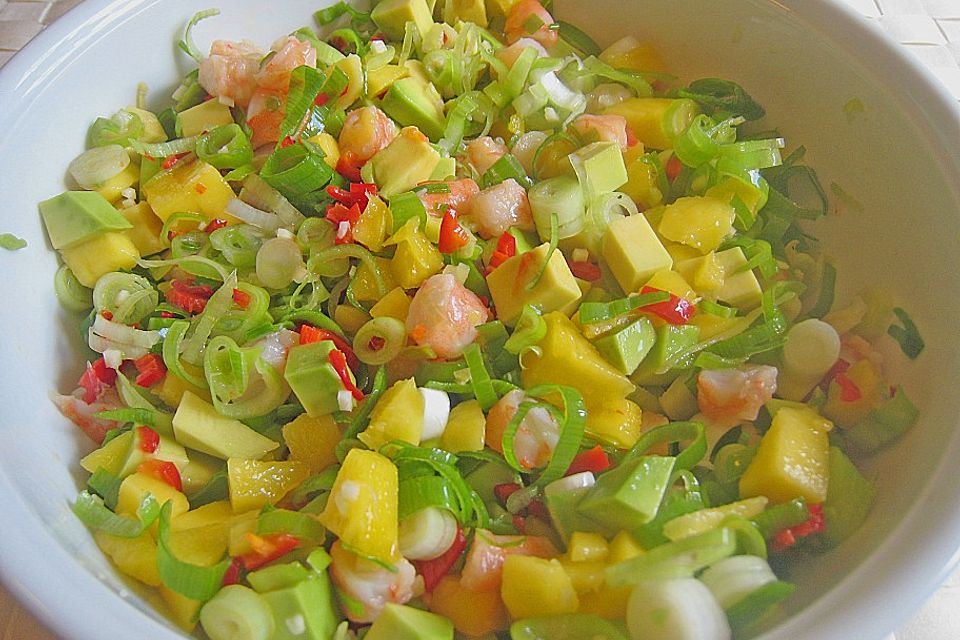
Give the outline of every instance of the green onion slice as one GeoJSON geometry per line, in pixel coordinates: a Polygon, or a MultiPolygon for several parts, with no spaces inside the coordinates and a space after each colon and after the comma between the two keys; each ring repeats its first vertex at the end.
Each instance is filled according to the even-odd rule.
{"type": "Polygon", "coordinates": [[[226,559],[211,567],[204,567],[185,562],[177,558],[169,548],[170,524],[172,503],[167,501],[160,510],[157,544],[157,567],[161,580],[166,587],[188,598],[205,602],[214,596],[222,587],[223,577],[230,565],[230,560],[226,559]]]}
{"type": "Polygon", "coordinates": [[[103,498],[83,490],[70,508],[84,524],[94,530],[101,531],[110,535],[127,538],[134,538],[139,536],[159,517],[161,509],[157,501],[152,494],[146,494],[138,507],[135,519],[116,514],[106,507],[103,498]]]}

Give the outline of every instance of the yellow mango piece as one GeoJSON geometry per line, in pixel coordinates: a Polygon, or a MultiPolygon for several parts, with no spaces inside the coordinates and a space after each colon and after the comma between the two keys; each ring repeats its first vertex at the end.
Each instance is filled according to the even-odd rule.
{"type": "Polygon", "coordinates": [[[185,137],[196,136],[211,130],[218,126],[234,123],[230,108],[217,100],[207,100],[178,113],[177,118],[181,136],[185,137]]]}
{"type": "Polygon", "coordinates": [[[374,451],[383,445],[397,439],[417,446],[421,440],[424,409],[423,397],[417,389],[415,381],[411,378],[396,382],[383,395],[371,413],[368,427],[358,435],[359,439],[374,451]]]}
{"type": "Polygon", "coordinates": [[[545,312],[558,311],[568,314],[575,310],[582,294],[572,273],[561,252],[554,252],[548,259],[549,245],[544,243],[527,252],[511,257],[493,270],[487,278],[487,283],[498,313],[498,317],[507,327],[512,327],[520,317],[524,305],[528,304],[545,312]],[[541,274],[533,287],[527,288],[539,274],[541,274]]]}
{"type": "MultiPolygon", "coordinates": [[[[353,280],[352,289],[355,298],[361,302],[377,301],[381,299],[377,288],[372,270],[362,261],[358,267],[353,280]]],[[[388,292],[397,286],[398,282],[394,276],[394,268],[390,259],[375,257],[375,261],[383,278],[385,288],[388,292]]]]}
{"type": "Polygon", "coordinates": [[[733,233],[735,214],[733,207],[718,199],[696,196],[680,198],[665,208],[658,229],[659,233],[667,239],[696,248],[705,254],[716,249],[726,237],[733,233]]]}
{"type": "Polygon", "coordinates": [[[383,317],[390,317],[405,322],[413,298],[406,294],[402,287],[394,287],[370,309],[370,314],[372,318],[383,317]]]}
{"type": "Polygon", "coordinates": [[[685,129],[700,111],[696,103],[687,99],[657,98],[630,98],[608,108],[603,113],[619,115],[625,117],[636,138],[647,147],[660,150],[672,147],[674,138],[685,129]]]}
{"type": "Polygon", "coordinates": [[[864,359],[853,363],[844,373],[845,377],[860,391],[860,398],[853,400],[844,400],[841,385],[835,380],[831,380],[827,392],[827,400],[823,409],[824,415],[842,427],[852,427],[865,418],[880,402],[882,398],[882,378],[874,365],[868,360],[864,359]]]}
{"type": "Polygon", "coordinates": [[[418,287],[431,276],[439,272],[444,266],[442,255],[433,243],[429,241],[425,234],[418,230],[418,222],[415,218],[410,220],[392,236],[385,241],[384,245],[397,245],[396,252],[390,262],[390,269],[396,283],[405,289],[410,289],[418,287]]]}
{"type": "Polygon", "coordinates": [[[596,592],[603,588],[605,581],[604,571],[607,565],[601,561],[582,561],[576,562],[564,557],[560,562],[569,577],[574,589],[579,596],[587,593],[596,592]]]}
{"type": "Polygon", "coordinates": [[[337,306],[334,316],[334,320],[343,330],[349,334],[354,334],[367,322],[372,318],[367,313],[348,304],[342,304],[337,306]]]}
{"type": "Polygon", "coordinates": [[[773,417],[770,429],[763,435],[757,453],[744,473],[739,482],[740,494],[745,497],[766,496],[772,503],[782,503],[801,496],[811,505],[825,501],[828,481],[829,442],[827,433],[833,426],[831,422],[810,409],[798,409],[784,406],[773,417]]]}
{"type": "Polygon", "coordinates": [[[349,54],[349,55],[333,64],[332,68],[338,68],[346,74],[348,79],[348,85],[341,95],[336,99],[334,109],[345,109],[355,102],[363,93],[365,81],[363,67],[361,59],[355,54],[349,54]]]}
{"type": "Polygon", "coordinates": [[[274,504],[310,475],[310,468],[306,463],[294,460],[288,461],[264,461],[232,458],[227,461],[230,501],[235,513],[261,508],[267,504],[274,504]]]}
{"type": "Polygon", "coordinates": [[[626,531],[620,531],[610,542],[607,560],[609,564],[615,564],[642,554],[644,550],[631,534],[626,531]]]}
{"type": "Polygon", "coordinates": [[[110,535],[97,530],[94,534],[94,539],[100,548],[113,562],[121,572],[134,578],[148,585],[157,586],[162,583],[157,568],[157,547],[155,542],[148,531],[144,531],[141,535],[134,538],[127,538],[110,535]]]}
{"type": "Polygon", "coordinates": [[[332,416],[311,417],[306,414],[302,414],[282,427],[283,438],[289,450],[289,460],[301,461],[309,467],[311,473],[317,473],[336,463],[335,447],[342,435],[341,430],[332,416]]]}
{"type": "Polygon", "coordinates": [[[398,480],[397,469],[388,458],[375,452],[355,448],[348,453],[335,480],[325,510],[317,519],[358,554],[391,562],[399,558],[398,541],[398,480]]]}
{"type": "Polygon", "coordinates": [[[716,253],[711,251],[703,257],[702,261],[692,270],[693,276],[693,286],[698,290],[706,292],[714,292],[723,285],[725,277],[725,271],[723,266],[717,257],[716,253]]]}
{"type": "Polygon", "coordinates": [[[171,531],[178,531],[206,527],[212,525],[221,525],[226,529],[234,514],[229,501],[223,500],[209,503],[196,508],[171,519],[171,531]]]}
{"type": "Polygon", "coordinates": [[[602,561],[606,559],[609,554],[609,545],[604,537],[596,533],[590,532],[574,531],[571,535],[567,547],[567,556],[570,561],[575,563],[579,562],[602,561]]]}
{"type": "Polygon", "coordinates": [[[324,161],[328,166],[335,169],[338,163],[340,156],[338,140],[328,133],[324,132],[308,138],[308,141],[318,145],[325,154],[324,161]]]}
{"type": "Polygon", "coordinates": [[[610,620],[622,620],[626,614],[628,600],[632,591],[632,587],[615,587],[605,586],[598,591],[584,593],[579,596],[580,603],[579,612],[584,613],[591,613],[610,620]]]}
{"type": "Polygon", "coordinates": [[[62,250],[60,255],[82,285],[92,289],[101,276],[114,271],[129,270],[135,266],[140,255],[131,239],[123,232],[106,232],[91,238],[77,245],[62,250]]]}
{"type": "Polygon", "coordinates": [[[150,256],[166,249],[160,239],[163,224],[153,213],[148,203],[142,202],[119,211],[134,227],[124,232],[133,243],[141,256],[150,256]]]}
{"type": "Polygon", "coordinates": [[[380,251],[386,238],[393,226],[391,211],[381,198],[377,196],[370,196],[366,207],[352,229],[354,240],[376,253],[380,251]]]}
{"type": "Polygon", "coordinates": [[[139,166],[131,161],[124,170],[102,183],[95,191],[99,193],[106,199],[112,203],[114,203],[121,199],[122,192],[138,183],[140,174],[139,166]]]}
{"type": "Polygon", "coordinates": [[[484,449],[485,427],[485,416],[477,400],[467,400],[457,405],[451,410],[446,427],[440,439],[440,447],[453,453],[464,451],[480,451],[484,449]]]}
{"type": "Polygon", "coordinates": [[[689,320],[688,324],[696,326],[700,329],[699,339],[703,341],[710,339],[718,334],[732,329],[738,322],[742,322],[742,318],[723,318],[707,313],[697,313],[689,320]]]}
{"type": "Polygon", "coordinates": [[[120,485],[119,494],[116,510],[117,514],[135,515],[142,501],[148,492],[152,494],[159,504],[163,505],[168,501],[172,502],[171,519],[185,513],[189,510],[189,502],[184,494],[163,481],[139,472],[136,472],[126,477],[120,485]]]}
{"type": "Polygon", "coordinates": [[[748,262],[740,246],[718,252],[709,252],[703,256],[682,260],[676,263],[676,270],[689,281],[693,282],[696,289],[711,300],[717,300],[742,309],[749,309],[758,305],[762,297],[762,290],[758,280],[752,269],[741,270],[748,262]]]}
{"type": "MultiPolygon", "coordinates": [[[[164,377],[160,385],[152,389],[154,393],[166,404],[170,407],[175,408],[179,405],[184,393],[188,391],[211,405],[212,401],[209,390],[198,387],[172,374],[164,377]]],[[[203,376],[203,370],[187,363],[182,363],[186,371],[192,375],[203,376]]]]}
{"type": "Polygon", "coordinates": [[[705,192],[704,196],[715,198],[727,203],[732,203],[734,196],[738,197],[754,215],[766,203],[766,199],[761,191],[752,185],[736,177],[727,176],[705,192]]]}
{"type": "Polygon", "coordinates": [[[668,269],[656,272],[644,285],[669,292],[689,301],[693,301],[699,298],[697,294],[683,276],[676,271],[668,269]]]}
{"type": "Polygon", "coordinates": [[[225,207],[230,200],[236,197],[232,189],[216,168],[199,160],[177,162],[172,168],[159,172],[143,185],[143,195],[156,215],[164,222],[175,212],[192,212],[200,214],[208,220],[221,219],[231,223],[238,223],[242,221],[225,212],[225,207]]]}
{"type": "Polygon", "coordinates": [[[213,477],[217,473],[225,468],[225,461],[198,451],[190,450],[188,463],[181,468],[180,472],[185,494],[191,494],[203,488],[213,477]]]}
{"type": "Polygon", "coordinates": [[[367,71],[367,96],[371,98],[378,97],[382,94],[395,82],[400,79],[410,75],[409,69],[399,65],[389,64],[376,69],[367,71]]]}
{"type": "Polygon", "coordinates": [[[228,548],[229,530],[225,522],[215,523],[189,529],[171,532],[168,540],[170,549],[178,559],[200,566],[211,566],[222,560],[228,548]]]}
{"type": "Polygon", "coordinates": [[[667,68],[657,49],[651,43],[641,42],[631,35],[615,42],[599,54],[599,58],[604,62],[618,69],[629,69],[637,71],[644,71],[667,72],[667,68]]]}
{"type": "Polygon", "coordinates": [[[155,143],[167,141],[167,136],[165,131],[157,116],[152,112],[132,106],[127,106],[125,110],[138,116],[143,124],[143,130],[138,137],[139,141],[145,143],[155,143]]]}
{"type": "Polygon", "coordinates": [[[600,409],[611,403],[617,403],[630,394],[635,388],[631,382],[603,358],[569,318],[559,312],[552,312],[543,316],[547,329],[546,335],[538,344],[543,354],[528,353],[524,360],[526,367],[521,373],[524,389],[541,384],[559,384],[575,387],[583,396],[589,411],[600,409]]]}
{"type": "Polygon", "coordinates": [[[646,210],[661,204],[663,200],[663,192],[661,191],[658,171],[652,163],[641,160],[643,153],[643,144],[638,144],[626,151],[624,155],[628,179],[627,183],[620,187],[619,190],[629,196],[638,206],[642,210],[646,210]],[[639,149],[639,153],[632,150],[639,149]]]}
{"type": "Polygon", "coordinates": [[[575,612],[579,606],[579,600],[570,578],[559,561],[555,559],[547,559],[523,555],[510,555],[504,560],[501,590],[501,596],[513,620],[531,617],[555,615],[575,612]]]}
{"type": "Polygon", "coordinates": [[[640,407],[632,401],[624,398],[616,400],[611,400],[602,406],[593,408],[587,413],[586,432],[598,439],[622,449],[628,449],[634,445],[641,435],[642,425],[642,412],[640,407]]]}
{"type": "Polygon", "coordinates": [[[188,633],[192,633],[196,626],[199,616],[200,609],[202,608],[203,602],[189,598],[162,585],[157,588],[161,598],[175,623],[182,629],[188,633]]]}
{"type": "Polygon", "coordinates": [[[430,600],[430,611],[449,618],[457,631],[471,637],[483,636],[498,630],[506,629],[509,625],[509,617],[497,590],[476,591],[463,587],[458,577],[448,575],[443,578],[432,592],[430,600]]]}
{"type": "Polygon", "coordinates": [[[114,438],[104,445],[85,456],[80,461],[80,466],[90,473],[94,473],[100,468],[116,475],[121,469],[127,458],[130,446],[134,436],[133,431],[127,431],[114,438]]]}
{"type": "Polygon", "coordinates": [[[766,507],[768,500],[765,496],[755,496],[716,507],[702,509],[679,516],[665,523],[663,529],[664,535],[671,540],[678,540],[709,531],[719,526],[725,518],[732,515],[744,518],[750,518],[762,512],[766,507]]]}
{"type": "Polygon", "coordinates": [[[228,523],[229,530],[228,537],[228,554],[233,557],[243,555],[252,551],[252,547],[247,533],[255,533],[260,510],[252,510],[247,512],[236,514],[228,523]]]}

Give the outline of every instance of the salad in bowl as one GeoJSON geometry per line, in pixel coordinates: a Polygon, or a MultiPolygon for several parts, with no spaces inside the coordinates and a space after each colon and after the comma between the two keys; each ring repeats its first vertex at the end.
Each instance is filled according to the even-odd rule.
{"type": "Polygon", "coordinates": [[[112,562],[184,629],[220,638],[691,638],[749,637],[774,625],[794,592],[791,565],[844,542],[867,519],[876,489],[860,465],[913,427],[919,412],[889,369],[921,354],[925,345],[909,313],[878,288],[842,300],[835,296],[836,270],[815,237],[816,224],[830,205],[800,141],[785,138],[746,88],[727,78],[679,79],[656,48],[631,35],[603,47],[536,0],[456,2],[382,0],[366,13],[344,2],[316,12],[314,24],[264,43],[219,39],[203,52],[192,42],[194,26],[216,24],[216,9],[190,18],[178,48],[193,66],[162,108],[148,109],[148,87],[131,87],[131,102],[90,122],[87,149],[69,164],[67,189],[38,204],[50,242],[62,258],[55,289],[93,354],[79,380],[54,401],[92,442],[80,461],[85,483],[71,507],[112,562]]]}

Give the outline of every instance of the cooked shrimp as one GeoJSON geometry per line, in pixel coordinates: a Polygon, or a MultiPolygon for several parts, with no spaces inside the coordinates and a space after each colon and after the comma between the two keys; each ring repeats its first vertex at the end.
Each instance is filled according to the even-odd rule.
{"type": "Polygon", "coordinates": [[[548,49],[557,43],[558,33],[548,27],[554,23],[552,15],[536,0],[519,0],[511,9],[505,23],[504,33],[510,45],[525,37],[532,38],[548,49]],[[532,34],[528,32],[527,23],[532,18],[537,18],[542,22],[541,26],[532,34]]]}
{"type": "Polygon", "coordinates": [[[98,412],[120,409],[123,405],[115,388],[106,385],[98,391],[96,399],[92,403],[88,404],[78,397],[77,392],[71,395],[53,395],[52,399],[63,415],[76,424],[84,433],[98,444],[102,443],[107,432],[121,426],[120,422],[95,417],[98,412]]]}
{"type": "Polygon", "coordinates": [[[705,370],[700,372],[697,382],[698,390],[698,404],[701,411],[719,426],[733,426],[744,420],[754,420],[765,402],[771,398],[776,390],[777,368],[766,365],[745,365],[731,369],[705,370]]]}
{"type": "Polygon", "coordinates": [[[342,544],[338,539],[332,546],[330,553],[332,558],[330,568],[332,581],[348,596],[362,605],[362,612],[358,613],[348,607],[344,608],[347,615],[353,622],[368,623],[373,621],[380,613],[387,603],[404,604],[413,598],[420,590],[414,566],[407,560],[402,558],[393,563],[397,571],[394,572],[344,549],[342,544]]]}
{"type": "Polygon", "coordinates": [[[464,205],[470,202],[480,191],[479,187],[475,181],[469,178],[463,178],[458,180],[446,181],[429,181],[421,183],[418,187],[420,199],[429,214],[437,216],[442,216],[448,208],[452,207],[459,213],[465,213],[464,205]],[[444,191],[437,191],[432,193],[428,190],[421,190],[420,188],[444,183],[448,188],[444,191]]]}
{"type": "Polygon", "coordinates": [[[483,238],[498,237],[514,226],[524,230],[531,230],[535,228],[526,190],[512,177],[501,183],[482,191],[472,199],[469,205],[469,217],[483,238]]]}
{"type": "MultiPolygon", "coordinates": [[[[527,412],[520,424],[513,441],[514,454],[521,466],[527,469],[535,469],[545,467],[551,458],[560,436],[560,428],[553,416],[542,407],[534,407],[527,412]]],[[[521,403],[526,397],[522,390],[516,389],[503,396],[490,410],[486,420],[485,435],[487,445],[502,454],[502,439],[508,425],[515,415],[521,403]]]]}
{"type": "Polygon", "coordinates": [[[274,43],[272,47],[273,53],[256,74],[255,78],[260,88],[271,89],[287,92],[291,74],[297,67],[304,66],[315,67],[317,59],[316,51],[312,45],[293,36],[287,36],[274,43]]]}
{"type": "Polygon", "coordinates": [[[594,140],[616,142],[623,149],[628,148],[627,121],[623,116],[613,114],[607,115],[590,115],[586,114],[578,117],[574,120],[571,126],[579,133],[590,141],[594,140]]]}
{"type": "Polygon", "coordinates": [[[247,121],[252,130],[251,144],[255,148],[271,143],[275,143],[279,138],[280,127],[284,119],[286,96],[285,92],[269,89],[258,89],[253,95],[250,101],[247,113],[247,121]]]}
{"type": "Polygon", "coordinates": [[[540,536],[496,535],[487,530],[477,529],[461,575],[461,586],[476,591],[485,591],[500,590],[503,564],[508,555],[527,555],[545,558],[555,557],[560,554],[548,538],[540,536]]]}
{"type": "Polygon", "coordinates": [[[522,37],[508,47],[500,48],[496,53],[496,57],[508,67],[512,67],[513,65],[526,48],[531,48],[538,52],[538,57],[544,57],[548,56],[547,50],[536,40],[531,37],[522,37]]]}
{"type": "Polygon", "coordinates": [[[266,335],[255,344],[262,347],[260,354],[264,361],[271,365],[282,375],[285,368],[288,353],[291,348],[299,343],[299,335],[295,332],[285,329],[266,335]]]}
{"type": "Polygon", "coordinates": [[[484,136],[471,141],[467,146],[466,152],[468,161],[477,172],[478,174],[482,175],[495,163],[502,157],[508,153],[506,145],[501,141],[488,136],[484,136]]]}
{"type": "Polygon", "coordinates": [[[231,102],[242,107],[246,107],[257,88],[256,76],[264,52],[248,41],[234,42],[223,40],[216,40],[212,43],[209,56],[200,63],[198,79],[199,83],[209,94],[226,102],[231,102]]]}
{"type": "Polygon", "coordinates": [[[534,162],[537,150],[542,146],[545,140],[549,137],[548,133],[541,131],[530,131],[521,136],[514,145],[511,151],[524,168],[527,173],[532,175],[534,162]]]}
{"type": "Polygon", "coordinates": [[[338,141],[341,154],[351,154],[358,167],[370,159],[378,152],[390,144],[399,133],[397,125],[386,114],[376,107],[368,106],[351,111],[347,115],[338,141]]]}
{"type": "Polygon", "coordinates": [[[419,289],[412,300],[406,321],[406,329],[417,344],[430,346],[438,357],[450,359],[459,357],[467,346],[474,342],[478,334],[476,327],[487,320],[488,310],[476,295],[457,281],[453,274],[438,274],[429,278],[419,289]]]}

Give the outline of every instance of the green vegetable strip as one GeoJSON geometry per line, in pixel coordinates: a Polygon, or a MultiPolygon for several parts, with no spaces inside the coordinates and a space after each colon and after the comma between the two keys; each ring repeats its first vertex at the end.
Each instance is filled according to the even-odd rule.
{"type": "Polygon", "coordinates": [[[595,302],[585,302],[581,304],[579,312],[579,319],[582,324],[590,324],[612,320],[636,309],[656,303],[668,301],[670,297],[669,292],[663,291],[641,294],[636,294],[607,303],[595,302]]]}
{"type": "Polygon", "coordinates": [[[536,275],[531,281],[526,284],[526,291],[532,291],[540,281],[546,271],[553,256],[559,247],[559,219],[557,213],[552,213],[550,219],[550,227],[549,244],[548,249],[541,265],[536,275]]]}
{"type": "Polygon", "coordinates": [[[725,612],[732,629],[739,631],[748,627],[759,619],[766,610],[790,596],[796,589],[795,585],[778,580],[764,585],[735,604],[728,608],[725,612]]]}
{"type": "Polygon", "coordinates": [[[142,134],[144,126],[141,118],[133,112],[123,109],[118,111],[110,118],[97,118],[92,124],[89,131],[89,138],[93,147],[98,147],[113,144],[118,144],[122,146],[128,146],[142,134]]]}
{"type": "Polygon", "coordinates": [[[170,156],[194,151],[196,147],[199,136],[191,136],[184,138],[178,138],[170,141],[157,143],[143,143],[135,139],[131,139],[129,144],[137,153],[154,158],[162,158],[170,156]]]}
{"type": "Polygon", "coordinates": [[[336,4],[321,10],[316,11],[313,16],[317,23],[321,26],[325,26],[330,24],[345,14],[349,14],[352,20],[361,21],[368,21],[370,18],[369,14],[358,10],[346,2],[341,1],[336,4]]]}
{"type": "Polygon", "coordinates": [[[9,233],[0,234],[0,248],[13,251],[27,247],[27,242],[21,238],[9,233]]]}
{"type": "Polygon", "coordinates": [[[192,58],[198,63],[202,62],[204,58],[203,52],[199,51],[193,41],[192,35],[192,31],[196,24],[202,20],[219,14],[221,10],[213,8],[200,11],[194,14],[187,24],[184,33],[182,40],[177,43],[179,48],[192,58]]]}
{"type": "Polygon", "coordinates": [[[772,506],[760,513],[750,518],[750,520],[764,538],[769,540],[782,530],[799,525],[807,521],[810,516],[805,500],[801,498],[796,498],[791,501],[772,506]]]}
{"type": "Polygon", "coordinates": [[[753,555],[761,558],[767,560],[767,548],[766,541],[756,525],[750,521],[739,516],[731,515],[725,518],[721,524],[722,527],[730,529],[736,536],[738,547],[738,553],[744,555],[753,555]]]}
{"type": "Polygon", "coordinates": [[[575,26],[565,21],[557,21],[558,29],[560,38],[587,56],[595,56],[601,54],[601,48],[591,37],[575,26]]]}
{"type": "Polygon", "coordinates": [[[379,266],[370,251],[356,244],[342,244],[320,251],[308,261],[308,269],[313,271],[316,266],[346,258],[355,258],[361,260],[372,274],[379,299],[385,296],[387,291],[385,282],[379,266]]]}
{"type": "MultiPolygon", "coordinates": [[[[644,76],[661,76],[650,72],[639,72],[628,70],[616,69],[592,56],[583,61],[584,75],[591,75],[622,84],[632,90],[639,97],[651,97],[654,92],[651,85],[644,76]]],[[[668,76],[664,79],[672,79],[674,76],[668,76]]]]}
{"type": "Polygon", "coordinates": [[[860,451],[867,453],[872,453],[889,444],[898,438],[916,423],[919,411],[907,396],[903,388],[898,386],[892,397],[884,401],[874,409],[862,420],[851,428],[844,431],[845,435],[850,443],[860,451]]]}
{"type": "Polygon", "coordinates": [[[325,74],[316,68],[305,66],[299,66],[291,72],[286,109],[280,128],[279,138],[280,144],[288,136],[295,135],[300,128],[326,80],[325,74]]]}
{"type": "Polygon", "coordinates": [[[474,94],[468,93],[458,98],[448,113],[443,136],[438,145],[450,154],[455,154],[460,147],[469,121],[479,110],[480,106],[474,94]]]}
{"type": "Polygon", "coordinates": [[[132,423],[136,426],[147,426],[152,428],[154,426],[155,412],[146,409],[125,407],[113,410],[96,412],[95,417],[106,420],[111,420],[122,423],[132,423]]]}
{"type": "Polygon", "coordinates": [[[470,371],[470,383],[474,394],[481,407],[485,411],[489,410],[499,399],[493,387],[491,379],[485,365],[479,345],[473,343],[464,351],[464,358],[470,371]]]}
{"type": "Polygon", "coordinates": [[[258,518],[255,531],[259,535],[266,535],[280,533],[288,533],[303,541],[313,543],[322,543],[325,536],[325,529],[316,519],[309,515],[290,510],[273,508],[265,509],[258,518]]]}
{"type": "Polygon", "coordinates": [[[96,470],[87,481],[87,486],[103,499],[104,505],[110,509],[115,509],[119,498],[119,489],[122,482],[122,479],[107,471],[101,467],[96,470]]]}
{"type": "Polygon", "coordinates": [[[265,181],[293,202],[304,198],[314,192],[320,190],[328,184],[334,171],[326,164],[322,150],[314,144],[306,141],[299,141],[291,145],[279,148],[268,158],[260,174],[265,181]]]}
{"type": "Polygon", "coordinates": [[[537,487],[543,487],[553,481],[563,477],[580,448],[584,433],[586,421],[586,410],[583,398],[575,388],[559,385],[539,385],[528,390],[528,394],[537,397],[555,397],[559,395],[562,401],[562,417],[560,423],[560,436],[550,461],[535,483],[537,487]]]}
{"type": "Polygon", "coordinates": [[[902,325],[891,324],[888,328],[887,333],[896,340],[899,344],[903,353],[911,359],[916,359],[924,349],[925,344],[915,324],[905,310],[899,307],[895,307],[893,311],[902,325]]]}
{"type": "Polygon", "coordinates": [[[76,516],[89,528],[115,536],[127,538],[134,538],[139,536],[159,517],[161,509],[155,498],[149,492],[141,502],[137,510],[137,520],[116,514],[106,507],[102,498],[91,494],[85,490],[80,492],[77,499],[71,507],[76,516]]]}
{"type": "Polygon", "coordinates": [[[611,586],[629,586],[648,579],[691,577],[698,571],[718,561],[735,554],[737,547],[737,538],[735,533],[728,528],[722,527],[707,532],[653,548],[646,553],[608,567],[605,571],[607,583],[611,586]]]}
{"type": "Polygon", "coordinates": [[[71,270],[65,264],[60,266],[56,273],[54,280],[55,295],[62,307],[69,311],[76,312],[86,312],[92,307],[92,290],[81,285],[71,270]]]}
{"type": "Polygon", "coordinates": [[[399,488],[399,502],[398,517],[400,521],[426,507],[439,507],[447,510],[456,516],[460,515],[461,508],[452,486],[444,477],[431,475],[410,478],[400,483],[399,488]]]}
{"type": "Polygon", "coordinates": [[[189,498],[190,506],[192,510],[209,503],[229,499],[229,481],[226,469],[217,471],[201,489],[189,498]]]}
{"type": "Polygon", "coordinates": [[[221,589],[223,577],[230,565],[230,560],[226,559],[211,567],[198,566],[179,560],[169,548],[170,523],[172,503],[166,502],[160,511],[157,544],[157,567],[161,580],[166,587],[188,598],[204,602],[212,598],[221,589]]]}
{"type": "Polygon", "coordinates": [[[539,309],[528,304],[524,306],[513,332],[503,345],[503,349],[514,354],[519,354],[526,349],[531,347],[541,341],[546,334],[547,328],[539,309]]]}
{"type": "Polygon", "coordinates": [[[203,389],[209,388],[205,378],[188,372],[184,367],[180,358],[180,350],[183,339],[191,324],[184,320],[173,321],[168,329],[163,341],[161,353],[166,367],[170,373],[193,385],[203,389]]]}
{"type": "Polygon", "coordinates": [[[348,428],[344,434],[344,440],[353,438],[367,426],[370,414],[382,395],[386,391],[387,385],[387,374],[385,368],[381,366],[377,368],[376,372],[374,375],[372,389],[366,396],[356,411],[354,416],[348,428]]]}
{"type": "Polygon", "coordinates": [[[819,289],[816,301],[808,313],[809,317],[819,318],[823,318],[832,308],[835,296],[836,273],[836,269],[830,262],[824,262],[819,283],[819,289]]]}
{"type": "Polygon", "coordinates": [[[499,184],[506,180],[511,178],[515,180],[522,186],[529,188],[533,186],[533,182],[526,173],[524,168],[513,154],[506,154],[499,159],[485,172],[481,178],[481,183],[483,188],[488,188],[499,184]]]}
{"type": "Polygon", "coordinates": [[[675,469],[692,469],[706,456],[708,447],[704,425],[699,422],[690,421],[686,422],[674,422],[654,428],[646,432],[634,445],[621,461],[622,464],[645,454],[656,445],[683,442],[690,442],[676,457],[675,469]]]}
{"type": "Polygon", "coordinates": [[[184,359],[188,362],[200,366],[206,344],[216,324],[233,305],[233,293],[237,285],[237,279],[236,272],[232,272],[209,299],[200,315],[192,323],[192,332],[183,342],[181,346],[181,352],[184,359]]]}
{"type": "Polygon", "coordinates": [[[199,159],[219,169],[233,169],[249,164],[253,158],[253,151],[250,141],[236,122],[216,127],[210,131],[199,136],[196,143],[196,152],[199,159]]]}

